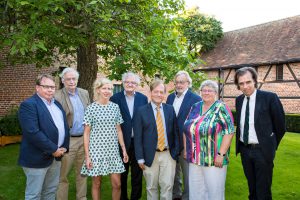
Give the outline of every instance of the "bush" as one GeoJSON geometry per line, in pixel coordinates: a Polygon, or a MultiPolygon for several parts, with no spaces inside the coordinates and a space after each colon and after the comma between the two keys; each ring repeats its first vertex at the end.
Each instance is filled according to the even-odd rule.
{"type": "Polygon", "coordinates": [[[1,118],[0,121],[0,131],[1,135],[9,136],[10,135],[21,135],[21,128],[19,124],[18,117],[18,107],[12,107],[8,113],[8,114],[1,118]]]}
{"type": "MultiPolygon", "coordinates": [[[[288,132],[293,132],[300,133],[300,114],[285,114],[286,130],[288,132]]],[[[234,116],[234,122],[236,126],[236,111],[234,110],[232,110],[233,118],[234,116]]]]}

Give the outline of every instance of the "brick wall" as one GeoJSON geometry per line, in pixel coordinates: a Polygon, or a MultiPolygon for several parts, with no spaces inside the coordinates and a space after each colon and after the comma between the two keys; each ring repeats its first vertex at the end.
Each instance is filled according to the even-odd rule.
{"type": "MultiPolygon", "coordinates": [[[[283,82],[277,83],[264,83],[260,90],[270,91],[276,93],[279,97],[283,96],[288,97],[298,97],[299,99],[281,99],[284,109],[286,113],[300,113],[300,90],[296,82],[283,82]]],[[[237,96],[242,94],[236,87],[233,83],[235,71],[231,69],[231,72],[224,88],[224,96],[237,96]]],[[[258,72],[258,81],[260,84],[263,80],[268,70],[269,66],[261,66],[257,68],[258,72]]],[[[283,80],[295,80],[285,64],[283,67],[283,80]]],[[[300,63],[293,63],[295,64],[290,64],[290,66],[294,72],[298,80],[300,79],[300,63]]],[[[273,66],[270,72],[265,81],[276,81],[276,66],[273,66]]],[[[224,102],[226,102],[231,109],[235,109],[234,106],[235,101],[234,98],[224,98],[224,102]]],[[[206,73],[210,79],[214,79],[219,76],[217,71],[210,71],[206,73]]],[[[221,78],[225,79],[230,71],[229,69],[224,71],[224,73],[221,78]]]]}
{"type": "Polygon", "coordinates": [[[0,68],[0,116],[5,115],[9,109],[13,106],[18,106],[22,101],[31,96],[35,93],[35,81],[38,74],[45,73],[51,73],[57,70],[54,68],[48,68],[38,69],[33,65],[22,65],[18,64],[14,66],[9,65],[6,61],[3,54],[0,54],[0,61],[2,65],[2,68],[0,68]]]}

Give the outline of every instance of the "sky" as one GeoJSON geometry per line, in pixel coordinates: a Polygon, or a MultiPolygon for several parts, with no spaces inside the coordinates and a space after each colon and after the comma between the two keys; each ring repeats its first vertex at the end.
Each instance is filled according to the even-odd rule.
{"type": "Polygon", "coordinates": [[[268,22],[293,16],[300,15],[300,0],[185,0],[188,8],[192,6],[198,6],[201,13],[207,14],[214,17],[218,20],[222,22],[223,31],[225,32],[239,29],[251,26],[268,22]]]}

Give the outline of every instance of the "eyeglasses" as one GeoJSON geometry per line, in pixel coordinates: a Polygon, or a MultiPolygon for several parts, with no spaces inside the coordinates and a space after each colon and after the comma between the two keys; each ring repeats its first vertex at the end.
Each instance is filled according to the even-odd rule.
{"type": "Polygon", "coordinates": [[[42,87],[44,87],[42,88],[49,90],[47,89],[55,90],[56,88],[56,86],[42,85],[38,85],[42,87]]]}
{"type": "Polygon", "coordinates": [[[137,85],[137,83],[132,81],[124,81],[125,84],[130,85],[128,84],[137,85]]]}
{"type": "Polygon", "coordinates": [[[201,92],[204,93],[215,93],[215,91],[213,90],[202,89],[201,92]]]}
{"type": "Polygon", "coordinates": [[[188,81],[175,81],[175,85],[180,85],[178,84],[182,85],[186,83],[188,81]]]}
{"type": "Polygon", "coordinates": [[[77,81],[77,79],[75,78],[66,78],[63,80],[68,81],[72,81],[70,80],[74,81],[77,81]]]}

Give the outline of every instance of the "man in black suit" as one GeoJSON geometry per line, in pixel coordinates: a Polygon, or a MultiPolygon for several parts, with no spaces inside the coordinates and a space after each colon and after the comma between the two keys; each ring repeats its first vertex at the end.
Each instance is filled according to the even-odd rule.
{"type": "Polygon", "coordinates": [[[273,93],[259,90],[257,90],[257,73],[252,67],[245,67],[238,70],[235,75],[235,83],[238,89],[244,93],[236,98],[237,123],[236,136],[236,153],[241,153],[241,158],[245,176],[247,178],[249,190],[249,200],[268,200],[272,199],[271,188],[275,153],[281,140],[285,133],[285,117],[282,105],[277,95],[273,93]]]}
{"type": "Polygon", "coordinates": [[[127,187],[127,183],[129,168],[131,165],[131,195],[130,200],[137,200],[141,198],[142,194],[142,171],[139,166],[136,160],[135,156],[134,145],[134,141],[135,135],[133,131],[133,119],[136,114],[137,108],[144,105],[148,103],[148,100],[146,96],[136,91],[137,88],[140,82],[139,76],[131,72],[128,72],[122,75],[122,80],[124,89],[120,92],[115,94],[111,97],[111,101],[119,105],[120,110],[124,121],[121,125],[124,141],[129,158],[129,162],[125,163],[124,164],[126,171],[121,174],[121,200],[128,200],[127,187]]]}
{"type": "Polygon", "coordinates": [[[192,87],[192,79],[186,71],[179,71],[175,76],[174,82],[175,86],[175,92],[169,95],[166,102],[168,104],[173,105],[177,118],[177,123],[179,131],[180,143],[179,141],[181,154],[179,157],[179,161],[176,165],[176,169],[174,181],[173,194],[173,199],[176,200],[178,199],[187,200],[189,199],[189,181],[188,176],[189,172],[188,163],[184,158],[183,153],[183,129],[184,123],[191,108],[191,106],[197,102],[201,101],[201,97],[189,90],[190,87],[192,87]],[[184,189],[182,193],[182,182],[181,171],[182,171],[184,182],[184,189]]]}
{"type": "Polygon", "coordinates": [[[139,108],[134,119],[135,147],[135,153],[140,167],[143,171],[147,187],[147,199],[160,199],[172,199],[172,191],[174,179],[176,162],[179,152],[179,138],[176,123],[176,115],[173,106],[162,103],[166,93],[166,88],[162,80],[156,80],[150,84],[151,96],[151,102],[148,104],[139,108]],[[158,186],[160,186],[160,196],[158,192],[159,191],[158,186]]]}

